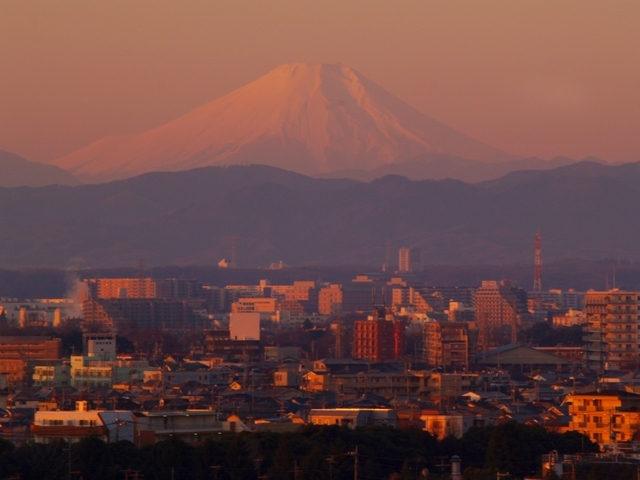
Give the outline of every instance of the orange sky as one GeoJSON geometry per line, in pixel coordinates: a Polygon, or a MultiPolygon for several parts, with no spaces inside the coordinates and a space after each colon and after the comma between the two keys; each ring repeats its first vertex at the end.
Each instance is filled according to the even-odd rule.
{"type": "Polygon", "coordinates": [[[562,154],[578,159],[592,154],[610,161],[640,161],[640,1],[623,1],[418,1],[338,0],[120,1],[98,2],[74,1],[38,2],[3,0],[0,4],[0,147],[36,161],[49,161],[107,135],[133,133],[153,128],[255,79],[279,65],[292,62],[340,62],[354,68],[417,109],[491,145],[519,155],[549,158],[562,154]]]}

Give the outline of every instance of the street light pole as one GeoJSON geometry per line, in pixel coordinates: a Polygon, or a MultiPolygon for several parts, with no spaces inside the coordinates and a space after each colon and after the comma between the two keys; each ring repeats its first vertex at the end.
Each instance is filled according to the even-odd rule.
{"type": "Polygon", "coordinates": [[[68,480],[71,480],[71,443],[69,438],[68,449],[68,480]]]}

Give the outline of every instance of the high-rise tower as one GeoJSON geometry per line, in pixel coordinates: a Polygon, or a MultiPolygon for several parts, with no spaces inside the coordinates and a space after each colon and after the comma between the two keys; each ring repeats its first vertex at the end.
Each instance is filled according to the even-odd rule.
{"type": "Polygon", "coordinates": [[[542,265],[541,252],[541,235],[539,231],[535,237],[535,244],[534,267],[534,273],[533,292],[542,292],[541,279],[541,269],[542,265]]]}

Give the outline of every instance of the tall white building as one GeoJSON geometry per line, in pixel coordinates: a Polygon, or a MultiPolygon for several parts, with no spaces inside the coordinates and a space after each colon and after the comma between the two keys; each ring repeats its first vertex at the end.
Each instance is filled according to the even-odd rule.
{"type": "Polygon", "coordinates": [[[399,249],[399,264],[398,272],[417,272],[422,270],[422,266],[421,249],[417,247],[404,247],[399,249]]]}

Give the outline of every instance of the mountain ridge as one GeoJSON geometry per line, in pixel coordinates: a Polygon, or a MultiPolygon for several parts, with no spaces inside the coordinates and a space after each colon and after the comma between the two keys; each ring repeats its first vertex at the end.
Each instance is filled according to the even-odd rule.
{"type": "Polygon", "coordinates": [[[452,179],[413,181],[400,176],[387,176],[367,183],[350,180],[321,180],[267,166],[206,167],[186,172],[152,173],[107,184],[29,188],[0,188],[0,223],[11,227],[0,230],[0,265],[7,267],[86,267],[135,265],[141,257],[150,265],[214,264],[230,254],[232,239],[237,238],[239,266],[264,266],[281,260],[290,265],[356,264],[369,265],[384,263],[387,240],[394,251],[403,246],[420,246],[427,264],[527,264],[533,260],[533,237],[538,230],[542,233],[544,261],[567,258],[640,260],[640,224],[632,220],[640,217],[640,165],[598,166],[585,162],[552,170],[513,175],[485,184],[471,184],[452,179]]]}
{"type": "Polygon", "coordinates": [[[86,183],[124,178],[152,171],[177,171],[212,165],[262,163],[306,174],[324,173],[343,168],[369,169],[413,158],[425,153],[444,153],[476,161],[497,162],[512,160],[516,157],[484,144],[419,112],[359,73],[343,65],[297,63],[280,66],[258,79],[157,128],[137,134],[105,137],[84,148],[57,159],[52,163],[68,170],[86,183]]]}
{"type": "Polygon", "coordinates": [[[37,187],[54,184],[65,185],[76,185],[79,183],[74,176],[62,168],[52,165],[38,163],[29,161],[18,155],[4,150],[0,150],[0,187],[37,187]]]}

